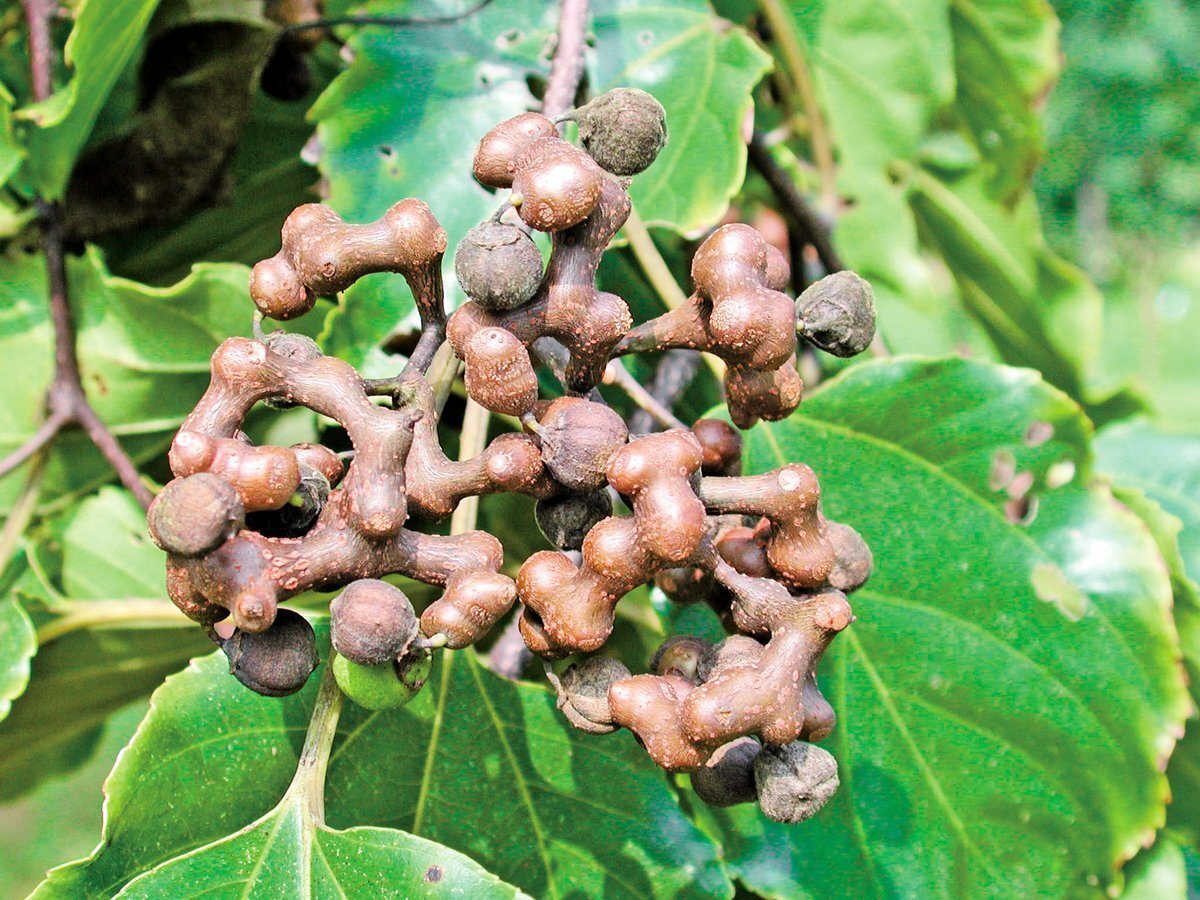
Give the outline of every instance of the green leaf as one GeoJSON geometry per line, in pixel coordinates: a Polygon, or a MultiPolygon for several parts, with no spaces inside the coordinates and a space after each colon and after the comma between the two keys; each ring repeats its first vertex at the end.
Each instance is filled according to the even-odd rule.
{"type": "MultiPolygon", "coordinates": [[[[732,892],[713,843],[687,822],[662,777],[627,733],[597,738],[574,732],[560,717],[546,689],[508,682],[483,669],[470,651],[441,654],[426,689],[404,710],[374,713],[347,705],[341,718],[330,761],[326,790],[326,812],[330,827],[351,829],[362,825],[401,829],[464,852],[504,879],[537,896],[728,896],[732,892]]],[[[91,858],[53,871],[39,892],[42,897],[108,897],[141,872],[226,836],[269,811],[284,792],[294,771],[320,672],[301,693],[281,701],[254,695],[228,676],[224,656],[214,653],[172,677],[154,694],[149,715],[107,781],[105,837],[91,858]]]]}
{"type": "Polygon", "coordinates": [[[0,599],[0,721],[8,716],[12,703],[26,688],[30,672],[30,660],[36,651],[36,641],[31,621],[18,601],[10,596],[0,599]]]}
{"type": "Polygon", "coordinates": [[[30,683],[0,727],[0,800],[6,801],[21,795],[44,780],[75,768],[89,757],[107,719],[130,702],[153,691],[167,675],[180,669],[190,658],[210,645],[197,628],[150,629],[135,627],[76,630],[39,648],[33,660],[30,683]]]}
{"type": "Polygon", "coordinates": [[[1184,900],[1189,896],[1187,870],[1183,849],[1178,842],[1161,833],[1152,846],[1138,854],[1125,869],[1126,885],[1121,897],[1125,900],[1184,900]]]}
{"type": "Polygon", "coordinates": [[[823,4],[820,18],[814,21],[805,4],[797,4],[796,18],[801,34],[809,34],[816,80],[822,103],[842,164],[841,180],[848,184],[884,170],[894,159],[913,159],[936,111],[953,98],[954,82],[952,38],[944,0],[883,4],[866,0],[844,2],[823,4]]]}
{"type": "MultiPolygon", "coordinates": [[[[152,288],[110,275],[94,248],[81,257],[69,259],[68,271],[78,336],[78,351],[84,386],[95,410],[137,461],[159,454],[209,383],[209,356],[219,342],[231,334],[248,334],[251,308],[246,296],[248,272],[243,266],[198,264],[185,279],[170,287],[152,288]]],[[[53,334],[48,312],[44,261],[41,256],[19,254],[0,260],[0,378],[7,384],[22,384],[0,408],[0,455],[24,443],[44,420],[44,390],[53,375],[53,334]]],[[[111,469],[83,433],[70,429],[57,437],[48,461],[42,499],[45,504],[63,495],[86,491],[113,478],[111,469]]],[[[20,487],[20,476],[0,481],[0,511],[8,508],[20,487]]]]}
{"type": "Polygon", "coordinates": [[[0,83],[0,185],[6,184],[25,156],[25,149],[14,132],[13,111],[14,98],[6,86],[0,83]]]}
{"type": "Polygon", "coordinates": [[[1039,0],[954,0],[949,5],[955,51],[956,107],[972,132],[976,145],[993,171],[988,183],[994,195],[1011,205],[1026,189],[1042,150],[1039,102],[1048,91],[1059,70],[1058,22],[1049,4],[1039,0]]]}
{"type": "Polygon", "coordinates": [[[85,760],[109,715],[151,692],[167,674],[178,670],[190,657],[212,645],[165,597],[164,582],[165,555],[146,536],[143,511],[127,492],[107,488],[80,504],[59,526],[36,538],[27,553],[29,574],[16,583],[8,602],[22,598],[37,624],[39,642],[29,686],[13,705],[11,715],[0,726],[0,800],[26,792],[44,778],[69,770],[85,760]],[[53,584],[45,560],[61,548],[61,557],[53,584]]]}
{"type": "Polygon", "coordinates": [[[589,82],[595,95],[615,86],[634,86],[650,92],[665,106],[670,141],[647,171],[634,179],[629,193],[644,222],[695,234],[720,221],[743,179],[747,154],[740,126],[753,107],[751,91],[770,67],[770,59],[741,29],[713,16],[708,4],[691,0],[662,0],[651,5],[635,0],[610,0],[593,5],[592,29],[596,37],[595,52],[589,56],[589,82]]]}
{"type": "MultiPolygon", "coordinates": [[[[1200,577],[1200,437],[1165,433],[1143,421],[1106,428],[1096,440],[1098,467],[1114,480],[1120,498],[1142,517],[1155,536],[1172,581],[1175,603],[1174,616],[1189,674],[1193,697],[1200,699],[1200,591],[1196,585],[1200,577]]],[[[1171,825],[1187,831],[1194,840],[1200,840],[1200,719],[1191,719],[1185,737],[1172,756],[1167,774],[1175,799],[1168,813],[1171,825]]]]}
{"type": "Polygon", "coordinates": [[[859,529],[875,553],[875,576],[852,600],[858,619],[827,653],[821,684],[840,718],[830,747],[842,770],[842,789],[827,810],[801,828],[784,829],[740,811],[722,815],[730,865],[749,888],[766,896],[791,895],[799,887],[826,896],[833,884],[853,895],[968,896],[992,893],[1063,896],[1118,884],[1117,865],[1132,856],[1163,821],[1168,788],[1161,772],[1188,708],[1170,613],[1170,584],[1147,529],[1102,487],[1088,487],[1090,428],[1075,404],[1030,372],[961,360],[898,359],[855,366],[814,395],[786,422],[760,426],[747,435],[747,471],[763,471],[792,460],[809,463],[821,479],[826,514],[859,529]],[[1011,504],[1016,472],[1033,476],[1029,506],[1011,504]],[[1026,524],[1012,521],[1006,510],[1026,513],[1026,524]]]}
{"type": "Polygon", "coordinates": [[[315,823],[300,800],[287,796],[271,813],[226,839],[201,848],[140,876],[117,895],[122,898],[196,897],[201,896],[256,897],[363,896],[395,898],[437,897],[455,895],[484,898],[527,896],[488,873],[465,856],[433,842],[398,831],[366,827],[337,831],[315,823]]]}
{"type": "Polygon", "coordinates": [[[1139,489],[1183,524],[1179,534],[1179,546],[1185,570],[1192,582],[1200,582],[1200,436],[1167,433],[1145,422],[1135,422],[1113,426],[1100,433],[1095,444],[1099,469],[1110,475],[1119,484],[1139,489]]]}
{"type": "Polygon", "coordinates": [[[343,896],[434,897],[449,894],[489,897],[515,897],[520,893],[492,876],[468,858],[436,843],[397,831],[360,827],[337,832],[324,823],[324,785],[327,761],[344,699],[329,671],[325,672],[290,788],[271,812],[230,836],[162,864],[134,880],[118,895],[122,897],[193,897],[200,896],[279,897],[343,896]]]}
{"type": "Polygon", "coordinates": [[[76,159],[86,143],[102,107],[118,78],[138,47],[157,4],[157,0],[85,0],[80,7],[64,53],[73,70],[69,83],[45,100],[22,109],[16,114],[33,125],[27,136],[28,153],[25,173],[34,190],[48,200],[61,197],[76,159]]]}
{"type": "MultiPolygon", "coordinates": [[[[452,251],[467,231],[496,209],[498,199],[471,178],[471,162],[478,140],[497,122],[538,105],[526,82],[547,77],[550,63],[543,53],[555,32],[558,12],[553,6],[498,0],[460,22],[434,28],[362,29],[349,38],[355,61],[320,97],[311,112],[323,152],[319,166],[328,183],[330,204],[349,221],[370,221],[404,196],[425,199],[448,232],[447,283],[453,286],[452,251]]],[[[665,105],[671,141],[653,166],[633,180],[632,195],[644,220],[689,233],[718,222],[743,179],[745,154],[739,127],[751,104],[750,92],[770,62],[743,32],[716,18],[703,0],[665,0],[650,7],[630,0],[606,0],[591,5],[595,47],[589,54],[589,87],[594,94],[618,85],[632,85],[652,92],[665,105]]],[[[326,344],[353,362],[400,325],[417,321],[410,295],[397,276],[347,291],[341,313],[332,319],[326,344]]],[[[418,5],[382,3],[372,8],[381,14],[400,10],[432,15],[461,12],[462,3],[439,0],[418,5]]]]}

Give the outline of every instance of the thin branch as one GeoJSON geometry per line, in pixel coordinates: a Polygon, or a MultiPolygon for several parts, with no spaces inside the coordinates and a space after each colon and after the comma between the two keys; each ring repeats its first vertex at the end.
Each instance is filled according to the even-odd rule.
{"type": "MultiPolygon", "coordinates": [[[[696,351],[685,349],[674,349],[664,353],[656,369],[654,377],[648,388],[650,396],[664,408],[671,410],[695,377],[700,364],[700,354],[696,351]]],[[[645,433],[651,431],[655,420],[648,411],[639,408],[630,419],[629,428],[632,433],[645,433]]]]}
{"type": "Polygon", "coordinates": [[[473,6],[459,13],[440,17],[405,16],[399,17],[375,16],[346,16],[317,19],[287,26],[280,31],[282,37],[288,35],[309,30],[346,26],[378,26],[398,28],[407,27],[435,26],[455,23],[469,18],[491,4],[494,0],[482,0],[473,6]]]}
{"type": "Polygon", "coordinates": [[[68,421],[66,416],[51,414],[35,433],[21,446],[0,461],[0,479],[8,474],[44,448],[57,434],[68,421]]]}
{"type": "Polygon", "coordinates": [[[817,212],[813,210],[788,173],[775,161],[760,132],[755,132],[748,146],[749,163],[762,175],[775,195],[791,225],[799,229],[803,238],[814,247],[827,273],[842,271],[845,267],[831,240],[830,231],[817,212]]]}
{"type": "Polygon", "coordinates": [[[775,41],[782,55],[790,82],[795,88],[803,105],[814,159],[821,176],[823,198],[829,203],[836,195],[836,173],[831,140],[822,112],[804,50],[800,43],[789,12],[782,0],[760,0],[759,4],[775,41]]]}
{"type": "Polygon", "coordinates": [[[572,107],[585,69],[586,32],[589,15],[588,0],[560,0],[559,23],[557,41],[549,78],[543,101],[543,114],[553,120],[572,107]]]}
{"type": "Polygon", "coordinates": [[[615,385],[627,394],[634,403],[662,426],[669,429],[687,429],[686,425],[646,390],[628,371],[619,359],[611,359],[606,366],[603,379],[604,383],[615,385]]]}
{"type": "Polygon", "coordinates": [[[20,538],[31,520],[40,496],[45,467],[46,454],[38,454],[21,491],[11,508],[0,533],[0,575],[4,572],[17,549],[20,538]]]}
{"type": "MultiPolygon", "coordinates": [[[[29,441],[0,462],[0,477],[14,469],[51,442],[63,428],[74,425],[81,426],[115,471],[121,481],[145,509],[149,505],[153,495],[142,482],[135,466],[89,404],[82,385],[75,345],[76,335],[69,299],[61,211],[58,204],[38,199],[36,204],[49,288],[49,309],[55,338],[55,373],[46,395],[47,418],[29,441]]],[[[35,102],[45,100],[52,92],[53,48],[49,24],[56,7],[54,0],[25,0],[24,6],[29,32],[31,80],[35,102]]]]}

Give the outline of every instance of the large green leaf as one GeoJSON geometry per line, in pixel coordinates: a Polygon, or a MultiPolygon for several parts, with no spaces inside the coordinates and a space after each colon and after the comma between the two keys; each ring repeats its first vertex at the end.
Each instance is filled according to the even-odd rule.
{"type": "MultiPolygon", "coordinates": [[[[145,459],[162,451],[176,428],[207,386],[210,355],[219,342],[231,334],[248,334],[252,309],[246,294],[248,274],[243,266],[198,264],[186,279],[170,287],[152,288],[109,275],[98,253],[91,249],[84,256],[70,259],[68,269],[84,386],[95,409],[135,459],[145,459]]],[[[28,440],[43,420],[44,390],[53,374],[53,334],[48,312],[45,266],[41,256],[19,254],[0,260],[0,376],[6,384],[23,386],[0,405],[0,455],[8,452],[28,440]]],[[[70,430],[57,437],[47,464],[42,501],[90,489],[113,477],[110,468],[83,433],[70,430]]],[[[8,508],[21,484],[20,476],[0,480],[0,510],[8,508]]]]}
{"type": "Polygon", "coordinates": [[[589,83],[596,94],[615,86],[636,86],[653,94],[666,108],[670,141],[650,168],[632,181],[631,196],[644,221],[694,234],[721,220],[742,180],[747,156],[740,125],[753,108],[750,92],[769,68],[769,58],[740,30],[713,16],[708,4],[694,0],[661,0],[652,4],[631,0],[609,0],[592,4],[592,26],[596,39],[595,52],[589,56],[589,83]]]}
{"type": "Polygon", "coordinates": [[[1082,274],[1041,246],[1032,202],[1012,213],[988,198],[980,177],[961,178],[949,183],[920,170],[910,170],[910,200],[926,243],[935,248],[948,264],[962,291],[964,305],[979,321],[1005,361],[1037,368],[1050,382],[1079,400],[1084,398],[1082,371],[1098,349],[1102,302],[1099,293],[1082,274]]]}
{"type": "Polygon", "coordinates": [[[750,888],[769,896],[791,896],[797,884],[812,895],[966,896],[986,894],[1064,896],[1117,885],[1119,868],[1163,822],[1167,788],[1162,771],[1189,706],[1181,675],[1178,643],[1170,617],[1170,585],[1148,530],[1102,487],[1089,487],[1088,425],[1075,404],[1030,372],[959,360],[902,359],[856,366],[811,397],[788,422],[760,426],[747,436],[747,469],[758,472],[796,459],[811,464],[823,482],[825,512],[860,529],[875,553],[876,575],[852,600],[858,621],[832,645],[821,681],[841,720],[829,746],[841,765],[843,789],[824,813],[800,828],[783,829],[742,810],[724,815],[730,864],[750,888]],[[1014,507],[1011,496],[1016,485],[1032,476],[1033,503],[1014,507]],[[1012,521],[1010,514],[1026,512],[1025,524],[1012,521]]]}
{"type": "MultiPolygon", "coordinates": [[[[538,896],[727,896],[732,892],[713,843],[687,821],[663,779],[627,733],[597,739],[572,731],[556,712],[552,696],[543,688],[508,682],[487,671],[467,652],[442,654],[425,691],[403,711],[372,713],[349,705],[343,713],[329,766],[325,806],[330,827],[351,829],[363,825],[401,829],[464,852],[504,879],[538,896]]],[[[270,810],[292,779],[318,676],[299,694],[281,701],[256,696],[228,676],[225,657],[216,654],[197,661],[154,693],[150,714],[107,781],[105,837],[91,858],[52,872],[40,897],[108,897],[137,874],[225,836],[270,810]]]]}
{"type": "Polygon", "coordinates": [[[1137,488],[1182,522],[1179,543],[1185,569],[1193,582],[1200,582],[1200,436],[1167,433],[1143,421],[1106,428],[1096,439],[1097,466],[1119,484],[1137,488]]]}
{"type": "Polygon", "coordinates": [[[61,196],[77,157],[87,141],[105,100],[138,47],[159,0],[85,0],[80,7],[64,54],[74,70],[68,83],[45,100],[22,109],[17,114],[32,125],[27,137],[28,151],[25,174],[34,190],[50,200],[61,196]]]}
{"type": "Polygon", "coordinates": [[[164,863],[132,881],[119,897],[196,897],[201,896],[276,897],[373,896],[402,898],[456,895],[491,898],[525,896],[491,875],[467,857],[428,840],[394,830],[360,827],[337,832],[324,823],[324,777],[342,698],[336,683],[326,671],[296,771],[286,794],[271,812],[230,836],[164,863]]]}
{"type": "MultiPolygon", "coordinates": [[[[452,250],[469,229],[495,209],[498,200],[471,178],[471,160],[478,141],[496,122],[538,105],[527,81],[546,77],[550,64],[543,52],[556,31],[556,6],[499,0],[453,25],[403,29],[364,29],[350,37],[355,62],[321,96],[312,111],[322,152],[320,168],[327,179],[330,203],[349,220],[371,220],[402,197],[426,199],[448,232],[447,277],[452,285],[452,250]]],[[[703,0],[664,0],[651,6],[630,0],[604,0],[591,5],[594,48],[589,54],[589,88],[595,94],[617,85],[636,85],[658,96],[666,108],[671,140],[659,159],[633,182],[633,196],[643,218],[690,233],[717,222],[743,179],[745,149],[739,137],[742,119],[751,106],[750,91],[765,71],[769,60],[742,31],[716,18],[703,0]]],[[[344,297],[342,314],[333,320],[327,344],[357,363],[372,345],[407,320],[416,321],[410,296],[397,277],[351,289],[344,297]]],[[[403,5],[404,11],[434,15],[462,11],[456,0],[435,0],[403,5]]],[[[396,3],[381,3],[372,8],[381,13],[396,11],[396,3]]]]}
{"type": "Polygon", "coordinates": [[[475,898],[526,897],[514,888],[503,883],[462,854],[428,840],[394,830],[365,827],[336,831],[314,822],[301,800],[288,796],[268,815],[224,840],[195,850],[139,877],[117,895],[122,898],[180,898],[206,896],[251,898],[328,897],[426,898],[463,895],[475,898]]]}

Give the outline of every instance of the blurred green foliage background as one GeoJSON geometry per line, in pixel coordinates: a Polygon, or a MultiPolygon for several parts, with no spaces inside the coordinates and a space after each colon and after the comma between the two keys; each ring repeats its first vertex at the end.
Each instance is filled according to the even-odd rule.
{"type": "Polygon", "coordinates": [[[1133,375],[1150,392],[1160,424],[1171,430],[1200,428],[1200,373],[1195,354],[1200,342],[1200,5],[1177,0],[1059,0],[1053,4],[1062,22],[1063,72],[1046,105],[1046,155],[1034,181],[1046,235],[1053,248],[1085,269],[1105,295],[1105,344],[1100,366],[1107,376],[1133,375]]]}

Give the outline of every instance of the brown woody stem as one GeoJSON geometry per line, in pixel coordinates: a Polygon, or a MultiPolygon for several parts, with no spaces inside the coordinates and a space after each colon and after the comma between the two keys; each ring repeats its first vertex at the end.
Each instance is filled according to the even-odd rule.
{"type": "MultiPolygon", "coordinates": [[[[38,199],[36,204],[49,285],[49,305],[55,340],[55,373],[47,392],[47,419],[27,442],[0,462],[0,478],[10,472],[51,442],[63,428],[73,425],[81,427],[103,455],[124,485],[146,509],[154,496],[141,481],[136,467],[92,408],[82,385],[75,345],[76,335],[69,300],[61,210],[57,203],[38,199]]],[[[33,99],[39,103],[52,94],[53,46],[49,23],[57,5],[51,0],[26,0],[24,6],[28,27],[33,99]]]]}
{"type": "Polygon", "coordinates": [[[557,44],[543,103],[543,114],[552,120],[572,107],[584,72],[584,54],[586,46],[586,32],[589,15],[588,0],[561,0],[557,44]]]}
{"type": "MultiPolygon", "coordinates": [[[[748,158],[751,165],[761,174],[776,197],[791,226],[800,233],[802,239],[813,246],[827,274],[843,270],[845,266],[832,243],[829,229],[796,186],[789,174],[775,161],[760,132],[756,131],[748,145],[748,158]]],[[[799,277],[801,273],[793,272],[793,277],[799,277]]]]}

